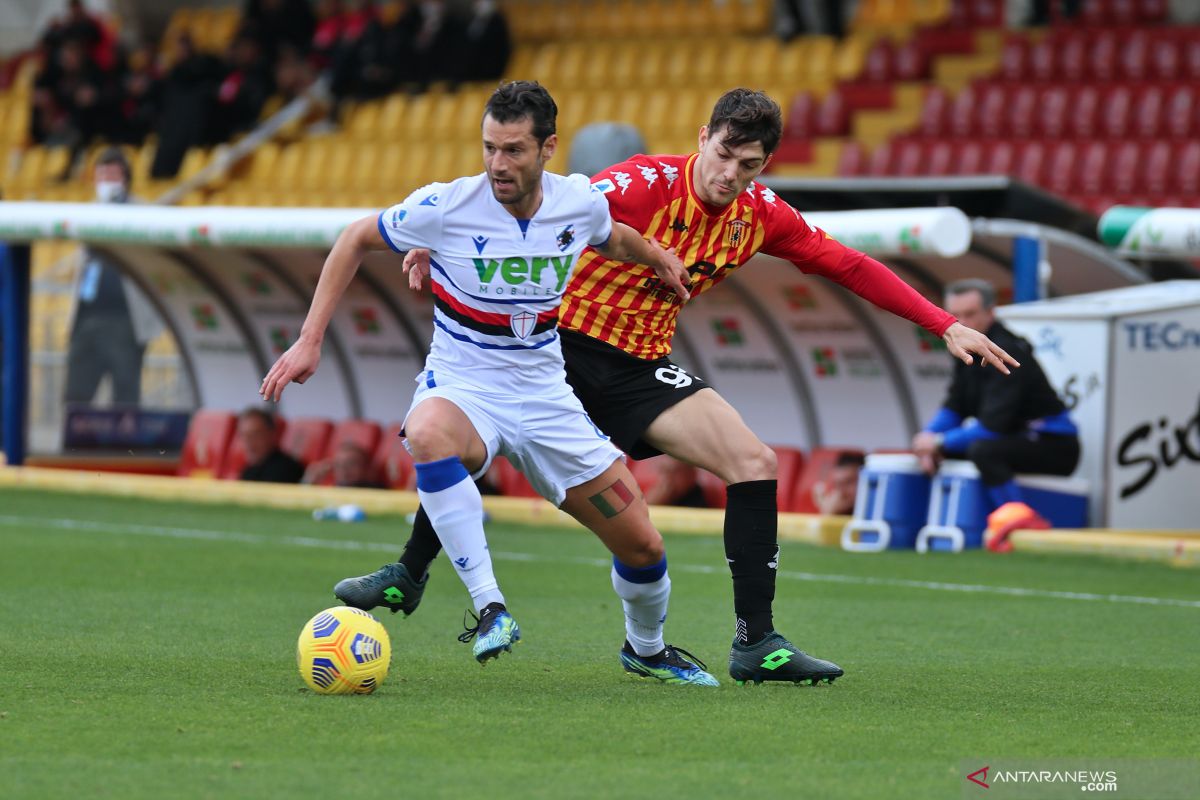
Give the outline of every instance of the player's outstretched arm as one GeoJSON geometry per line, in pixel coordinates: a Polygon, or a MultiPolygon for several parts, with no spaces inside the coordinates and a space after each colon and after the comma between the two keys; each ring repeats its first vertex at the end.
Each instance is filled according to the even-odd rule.
{"type": "Polygon", "coordinates": [[[1020,367],[1019,362],[982,333],[955,321],[942,335],[950,354],[969,365],[973,363],[973,354],[981,357],[981,367],[984,362],[990,364],[1004,374],[1010,374],[1009,366],[1020,367]]]}
{"type": "Polygon", "coordinates": [[[277,402],[290,382],[303,383],[314,374],[319,364],[321,347],[325,332],[337,304],[356,273],[363,257],[370,251],[388,249],[378,228],[377,217],[369,216],[352,223],[342,231],[326,259],[309,310],[297,341],[272,365],[260,387],[260,397],[277,402]]]}
{"type": "Polygon", "coordinates": [[[674,251],[664,249],[656,242],[643,238],[635,229],[624,224],[614,221],[611,235],[607,243],[594,249],[608,259],[622,263],[632,262],[652,267],[659,279],[671,287],[684,302],[690,300],[690,293],[687,288],[690,278],[686,268],[674,251]]]}

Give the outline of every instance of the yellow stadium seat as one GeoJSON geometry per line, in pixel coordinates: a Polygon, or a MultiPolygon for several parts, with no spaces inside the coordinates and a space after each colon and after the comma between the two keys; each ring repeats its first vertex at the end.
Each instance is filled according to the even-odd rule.
{"type": "Polygon", "coordinates": [[[550,42],[539,46],[529,66],[530,74],[516,77],[523,79],[537,80],[543,83],[551,83],[557,76],[558,63],[564,49],[561,44],[550,42]]]}
{"type": "Polygon", "coordinates": [[[357,137],[369,140],[374,139],[386,141],[396,141],[401,137],[404,126],[404,119],[409,97],[404,93],[398,92],[390,95],[380,103],[372,104],[379,107],[377,119],[372,130],[373,136],[369,137],[357,137]]]}
{"type": "Polygon", "coordinates": [[[354,139],[361,141],[371,141],[378,138],[380,130],[380,114],[384,103],[377,102],[362,103],[347,111],[347,118],[345,124],[345,128],[354,139]]]}

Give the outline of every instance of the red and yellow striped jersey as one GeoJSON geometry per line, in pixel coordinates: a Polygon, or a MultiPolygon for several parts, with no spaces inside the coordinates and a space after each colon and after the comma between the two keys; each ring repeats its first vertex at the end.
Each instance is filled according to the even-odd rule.
{"type": "MultiPolygon", "coordinates": [[[[606,194],[613,219],[628,225],[666,248],[674,248],[690,272],[693,297],[712,288],[759,251],[794,262],[802,271],[824,275],[888,310],[913,321],[939,336],[956,320],[930,303],[882,264],[837,242],[821,230],[811,227],[796,210],[761,184],[754,183],[728,207],[714,208],[701,201],[692,185],[692,167],[697,154],[648,156],[640,155],[602,171],[593,178],[593,184],[606,194]]],[[[605,342],[640,358],[651,359],[669,354],[681,301],[646,265],[612,262],[590,248],[582,254],[559,311],[559,325],[605,342]]]]}

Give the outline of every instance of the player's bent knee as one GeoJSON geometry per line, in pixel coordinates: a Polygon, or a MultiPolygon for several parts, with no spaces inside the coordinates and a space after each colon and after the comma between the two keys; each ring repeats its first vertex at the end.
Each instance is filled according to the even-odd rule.
{"type": "Polygon", "coordinates": [[[737,483],[756,480],[775,480],[777,476],[777,457],[773,449],[757,441],[757,447],[746,451],[740,457],[736,458],[732,467],[729,483],[737,483]]]}
{"type": "Polygon", "coordinates": [[[614,555],[621,563],[633,568],[644,568],[660,563],[665,554],[665,548],[661,535],[656,531],[652,530],[652,535],[642,535],[633,540],[621,542],[619,546],[614,549],[614,555]]]}

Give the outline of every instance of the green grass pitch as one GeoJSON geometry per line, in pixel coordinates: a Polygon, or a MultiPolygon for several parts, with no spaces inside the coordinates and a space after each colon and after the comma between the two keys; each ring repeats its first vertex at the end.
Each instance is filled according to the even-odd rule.
{"type": "Polygon", "coordinates": [[[719,537],[667,537],[674,591],[666,638],[701,656],[723,683],[718,690],[654,685],[624,677],[617,658],[624,630],[600,543],[584,532],[490,525],[489,535],[499,577],[525,638],[514,652],[482,669],[455,639],[468,598],[444,559],[438,560],[422,608],[410,619],[381,613],[394,647],[391,674],[377,694],[361,697],[320,697],[304,689],[293,656],[301,625],[318,610],[337,604],[330,589],[340,577],[368,572],[394,557],[409,528],[402,520],[377,518],[357,525],[310,521],[304,513],[4,490],[0,500],[0,798],[533,797],[959,797],[965,779],[960,765],[988,758],[1194,758],[1200,748],[1200,583],[1194,571],[1104,559],[970,553],[958,556],[860,555],[785,543],[776,604],[776,625],[801,646],[844,667],[847,675],[831,686],[734,686],[725,668],[732,628],[731,593],[719,537]]]}

